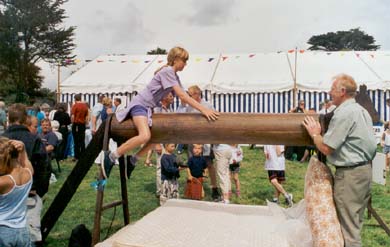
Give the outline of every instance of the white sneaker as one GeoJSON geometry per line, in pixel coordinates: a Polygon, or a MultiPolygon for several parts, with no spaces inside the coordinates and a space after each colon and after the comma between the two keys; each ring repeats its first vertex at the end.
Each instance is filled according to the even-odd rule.
{"type": "Polygon", "coordinates": [[[228,200],[224,200],[224,199],[218,202],[225,204],[230,204],[230,201],[228,200]]]}
{"type": "Polygon", "coordinates": [[[293,195],[290,193],[289,193],[285,196],[286,202],[286,204],[289,206],[287,207],[292,207],[293,205],[293,195]]]}
{"type": "Polygon", "coordinates": [[[56,177],[54,173],[51,173],[51,176],[49,181],[50,185],[52,183],[58,182],[57,181],[56,177]]]}

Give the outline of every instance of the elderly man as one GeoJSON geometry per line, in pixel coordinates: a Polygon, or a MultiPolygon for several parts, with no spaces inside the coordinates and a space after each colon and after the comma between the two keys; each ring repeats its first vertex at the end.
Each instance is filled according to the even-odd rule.
{"type": "Polygon", "coordinates": [[[57,146],[59,141],[57,135],[52,131],[51,122],[49,119],[44,119],[41,121],[42,133],[39,135],[41,139],[45,146],[46,151],[50,156],[52,155],[54,150],[57,146]]]}
{"type": "Polygon", "coordinates": [[[376,142],[373,131],[372,120],[368,112],[354,100],[357,88],[356,83],[352,77],[344,74],[335,76],[331,89],[329,93],[336,107],[328,129],[325,134],[321,136],[321,125],[311,117],[306,117],[303,124],[312,138],[318,150],[327,156],[327,161],[335,166],[336,170],[334,178],[334,188],[333,195],[346,247],[354,246],[361,246],[361,238],[360,234],[363,221],[363,214],[369,200],[372,180],[372,169],[371,162],[376,153],[376,142]]]}

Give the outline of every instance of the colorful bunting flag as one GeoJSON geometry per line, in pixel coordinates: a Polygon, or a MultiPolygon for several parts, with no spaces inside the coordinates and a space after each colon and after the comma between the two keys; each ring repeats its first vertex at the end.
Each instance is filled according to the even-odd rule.
{"type": "Polygon", "coordinates": [[[355,54],[357,55],[355,56],[360,57],[360,54],[358,53],[355,54]]]}
{"type": "Polygon", "coordinates": [[[151,61],[149,60],[145,60],[144,63],[149,63],[151,61]]]}
{"type": "Polygon", "coordinates": [[[208,61],[209,62],[213,61],[215,59],[213,58],[209,58],[208,61]]]}
{"type": "Polygon", "coordinates": [[[333,54],[330,52],[325,53],[328,55],[329,55],[333,54]]]}
{"type": "Polygon", "coordinates": [[[128,61],[122,60],[121,63],[126,63],[128,61]]]}
{"type": "Polygon", "coordinates": [[[240,58],[240,56],[235,56],[236,59],[240,58]]]}
{"type": "Polygon", "coordinates": [[[223,56],[222,59],[224,62],[228,57],[227,56],[223,56]]]}
{"type": "Polygon", "coordinates": [[[374,58],[374,54],[370,54],[371,58],[374,58]]]}
{"type": "Polygon", "coordinates": [[[295,49],[290,49],[292,50],[288,50],[288,53],[294,53],[295,51],[295,49]]]}
{"type": "Polygon", "coordinates": [[[130,60],[134,63],[139,63],[139,60],[130,60]]]}
{"type": "Polygon", "coordinates": [[[97,60],[97,63],[101,63],[105,61],[102,60],[97,60]]]}
{"type": "Polygon", "coordinates": [[[203,59],[199,58],[196,58],[195,61],[197,62],[199,62],[203,59]]]}
{"type": "Polygon", "coordinates": [[[249,57],[250,58],[254,57],[256,55],[254,54],[250,54],[249,57]]]}
{"type": "Polygon", "coordinates": [[[158,63],[162,63],[164,61],[162,60],[158,60],[158,63]]]}
{"type": "Polygon", "coordinates": [[[306,51],[304,50],[299,50],[300,53],[304,53],[306,51]]]}

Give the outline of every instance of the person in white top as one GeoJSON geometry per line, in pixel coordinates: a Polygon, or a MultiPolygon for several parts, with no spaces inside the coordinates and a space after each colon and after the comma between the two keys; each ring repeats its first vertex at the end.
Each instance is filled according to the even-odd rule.
{"type": "Polygon", "coordinates": [[[383,152],[386,156],[386,171],[389,171],[390,169],[390,135],[389,122],[387,122],[384,126],[385,129],[382,136],[381,141],[381,145],[383,148],[383,152]]]}
{"type": "Polygon", "coordinates": [[[23,142],[9,139],[4,137],[0,137],[0,246],[30,246],[30,238],[27,223],[27,198],[32,185],[32,177],[34,170],[27,156],[26,150],[23,142]]]}
{"type": "MultiPolygon", "coordinates": [[[[240,164],[243,159],[243,153],[242,149],[240,145],[234,144],[232,146],[232,156],[229,162],[230,177],[232,181],[233,180],[236,187],[236,196],[239,197],[241,196],[240,189],[241,185],[240,184],[239,176],[240,168],[240,164]]],[[[232,193],[232,189],[231,188],[229,191],[229,197],[232,193]]]]}
{"type": "Polygon", "coordinates": [[[265,163],[265,168],[268,172],[270,183],[274,186],[275,190],[273,202],[279,203],[279,198],[280,194],[283,194],[285,198],[286,204],[291,207],[293,204],[293,198],[292,194],[286,192],[282,185],[285,180],[285,166],[284,149],[284,145],[264,145],[264,152],[266,160],[265,163]]]}

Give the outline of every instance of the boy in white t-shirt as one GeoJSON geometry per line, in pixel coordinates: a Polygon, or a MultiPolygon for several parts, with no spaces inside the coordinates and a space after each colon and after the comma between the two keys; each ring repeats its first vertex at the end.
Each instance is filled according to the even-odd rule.
{"type": "MultiPolygon", "coordinates": [[[[240,166],[240,162],[242,161],[243,157],[243,152],[240,146],[236,144],[235,144],[233,145],[232,146],[232,156],[229,162],[230,178],[230,179],[234,181],[236,188],[236,196],[239,197],[241,196],[240,189],[240,182],[239,178],[240,166]]],[[[229,192],[229,196],[231,195],[232,191],[230,188],[229,192]]]]}
{"type": "Polygon", "coordinates": [[[285,166],[284,149],[284,145],[264,145],[264,151],[266,160],[265,163],[265,171],[267,169],[270,182],[273,185],[275,189],[274,197],[272,201],[279,204],[279,194],[283,194],[285,198],[286,203],[290,208],[293,204],[293,198],[292,194],[286,192],[282,185],[285,180],[285,166]]]}

